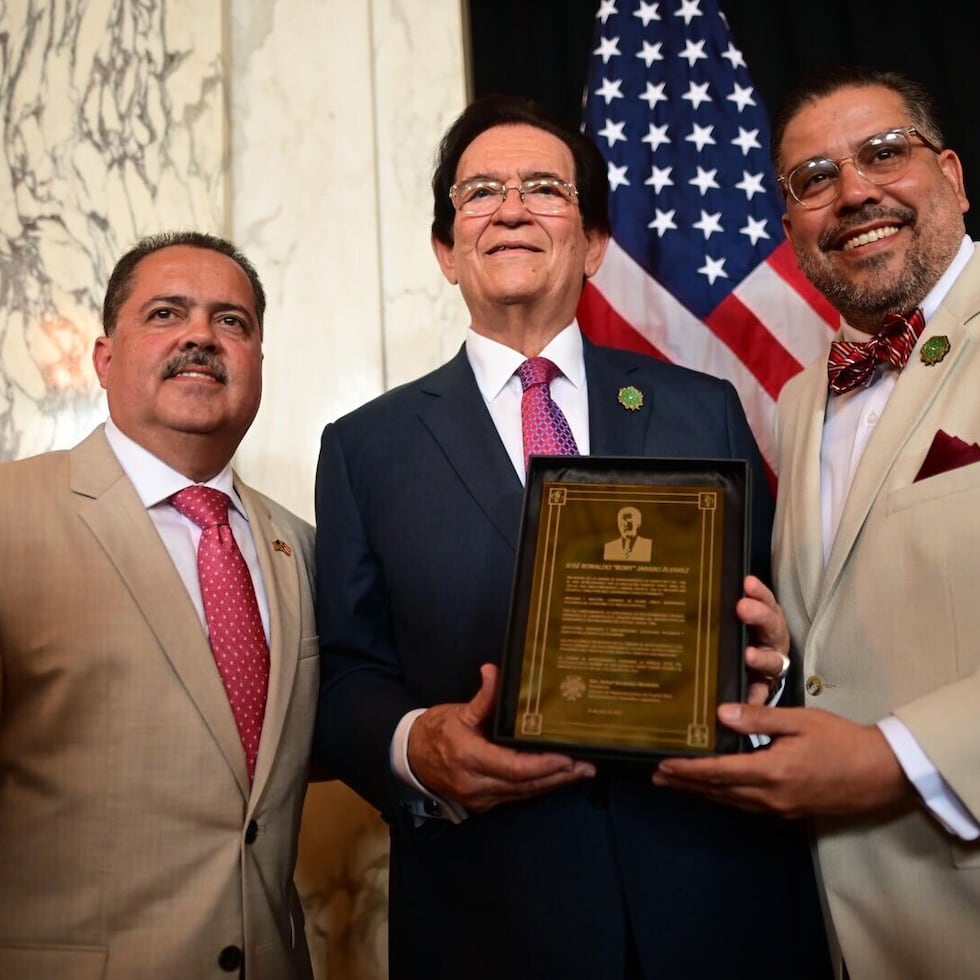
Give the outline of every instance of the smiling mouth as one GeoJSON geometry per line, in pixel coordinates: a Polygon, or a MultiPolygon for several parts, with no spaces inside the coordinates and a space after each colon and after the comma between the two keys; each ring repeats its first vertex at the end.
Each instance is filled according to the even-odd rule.
{"type": "Polygon", "coordinates": [[[493,255],[508,251],[520,251],[534,253],[538,253],[543,250],[528,244],[518,243],[504,243],[490,248],[486,254],[493,255]]]}
{"type": "Polygon", "coordinates": [[[846,240],[841,247],[843,251],[848,251],[858,247],[872,242],[890,237],[898,233],[900,229],[897,225],[884,227],[875,229],[855,236],[846,240]]]}

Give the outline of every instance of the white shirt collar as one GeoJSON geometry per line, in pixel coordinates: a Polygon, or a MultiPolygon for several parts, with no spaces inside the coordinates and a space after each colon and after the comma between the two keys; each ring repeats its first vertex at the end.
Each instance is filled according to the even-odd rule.
{"type": "MultiPolygon", "coordinates": [[[[482,395],[488,403],[493,402],[513,376],[515,372],[526,359],[525,355],[501,343],[476,332],[470,327],[467,331],[465,342],[467,355],[482,395]]],[[[575,319],[570,324],[557,334],[539,354],[554,363],[569,382],[578,390],[584,390],[586,383],[582,334],[575,319]]]]}
{"type": "MultiPolygon", "coordinates": [[[[105,434],[110,446],[145,507],[149,508],[165,502],[175,493],[193,483],[187,477],[172,468],[122,432],[109,417],[105,424],[105,434]]],[[[233,472],[230,461],[222,471],[204,485],[220,490],[228,495],[236,509],[247,520],[244,507],[234,487],[233,472]]]]}

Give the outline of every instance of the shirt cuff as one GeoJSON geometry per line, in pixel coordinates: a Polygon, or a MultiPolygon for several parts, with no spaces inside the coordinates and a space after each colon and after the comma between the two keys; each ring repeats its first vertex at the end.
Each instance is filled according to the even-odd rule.
{"type": "Polygon", "coordinates": [[[412,771],[408,762],[407,753],[409,733],[414,722],[427,709],[421,708],[407,712],[401,719],[394,732],[390,747],[390,764],[393,772],[402,783],[401,803],[409,809],[418,823],[426,819],[445,819],[456,825],[468,818],[468,813],[462,806],[433,794],[420,783],[412,771]]]}
{"type": "Polygon", "coordinates": [[[909,780],[933,815],[948,832],[964,840],[972,841],[980,837],[980,826],[956,795],[937,769],[926,755],[906,725],[895,716],[890,716],[879,721],[877,725],[885,737],[909,780]]]}

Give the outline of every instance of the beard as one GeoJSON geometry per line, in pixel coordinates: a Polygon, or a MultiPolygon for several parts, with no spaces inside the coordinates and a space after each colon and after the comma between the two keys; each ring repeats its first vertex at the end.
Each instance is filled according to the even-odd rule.
{"type": "Polygon", "coordinates": [[[868,323],[876,328],[889,313],[908,313],[920,304],[942,275],[956,254],[962,239],[962,215],[954,199],[955,217],[948,213],[949,203],[944,201],[924,223],[911,209],[868,206],[843,221],[820,238],[816,251],[796,250],[798,264],[806,276],[851,325],[859,327],[868,323]],[[880,220],[892,222],[911,232],[912,239],[902,268],[895,273],[893,256],[880,253],[861,262],[862,277],[858,282],[842,273],[835,265],[836,250],[831,243],[841,241],[849,229],[880,220]],[[923,223],[930,229],[946,229],[940,234],[923,230],[923,223]]]}

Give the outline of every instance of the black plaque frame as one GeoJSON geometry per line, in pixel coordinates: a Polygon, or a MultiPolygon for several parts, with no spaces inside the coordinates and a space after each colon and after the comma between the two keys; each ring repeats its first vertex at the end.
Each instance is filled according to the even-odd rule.
{"type": "Polygon", "coordinates": [[[494,741],[520,750],[555,751],[596,761],[649,764],[664,755],[701,756],[743,751],[745,739],[716,722],[716,706],[723,701],[743,701],[746,688],[744,659],[745,631],[734,611],[747,569],[751,472],[747,461],[576,456],[543,456],[530,459],[493,734],[494,741]],[[610,557],[602,538],[614,537],[621,509],[640,510],[640,535],[653,542],[634,546],[631,558],[610,557]]]}

